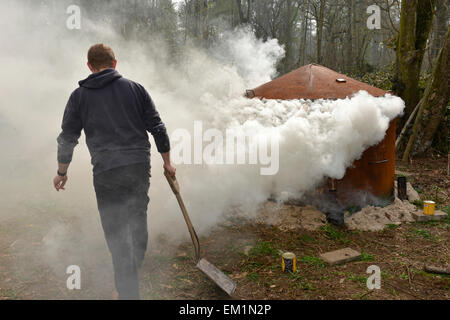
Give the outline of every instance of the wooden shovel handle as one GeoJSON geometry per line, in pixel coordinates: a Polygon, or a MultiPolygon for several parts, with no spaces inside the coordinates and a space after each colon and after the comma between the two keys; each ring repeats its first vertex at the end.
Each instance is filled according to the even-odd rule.
{"type": "Polygon", "coordinates": [[[200,244],[198,238],[187,211],[180,193],[180,188],[175,176],[171,176],[166,170],[164,173],[168,181],[170,186],[176,197],[178,202],[184,218],[187,226],[194,246],[196,259],[197,263],[200,259],[200,244]]]}
{"type": "Polygon", "coordinates": [[[170,186],[175,195],[181,194],[180,193],[180,188],[177,180],[175,176],[169,175],[171,174],[167,171],[165,171],[164,174],[165,175],[170,186]]]}

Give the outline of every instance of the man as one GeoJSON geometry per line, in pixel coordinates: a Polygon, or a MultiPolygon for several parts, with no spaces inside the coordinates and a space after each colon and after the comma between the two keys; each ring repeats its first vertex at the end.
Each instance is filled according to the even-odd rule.
{"type": "Polygon", "coordinates": [[[80,87],[73,92],[66,106],[62,123],[62,132],[58,138],[58,170],[53,182],[57,191],[64,190],[68,178],[67,171],[76,145],[83,129],[93,165],[94,184],[101,221],[107,243],[112,256],[116,289],[115,298],[124,299],[139,299],[138,269],[142,263],[147,246],[147,208],[149,200],[148,195],[150,172],[150,145],[147,130],[153,135],[158,150],[161,154],[164,161],[164,169],[174,177],[176,170],[170,162],[170,144],[165,126],[160,117],[150,96],[142,86],[121,76],[115,69],[117,64],[113,50],[106,45],[98,44],[89,48],[87,64],[92,73],[87,79],[79,82],[80,87]]]}

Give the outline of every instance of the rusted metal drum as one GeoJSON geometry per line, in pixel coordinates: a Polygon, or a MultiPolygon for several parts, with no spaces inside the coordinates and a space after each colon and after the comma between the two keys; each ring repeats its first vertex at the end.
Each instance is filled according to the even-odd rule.
{"type": "Polygon", "coordinates": [[[387,92],[383,90],[369,85],[344,75],[322,66],[314,64],[310,64],[295,70],[283,76],[252,90],[247,90],[247,98],[257,97],[269,99],[280,99],[284,100],[299,99],[308,99],[312,100],[321,99],[344,99],[362,90],[366,91],[371,95],[377,97],[384,96],[387,92]]]}
{"type": "Polygon", "coordinates": [[[371,147],[365,151],[360,159],[355,161],[352,166],[348,168],[343,179],[337,181],[336,186],[338,197],[345,205],[356,205],[362,202],[368,203],[377,203],[381,200],[389,200],[393,195],[395,175],[395,150],[396,128],[396,118],[390,124],[390,125],[383,140],[377,145],[371,147]],[[361,202],[361,198],[369,195],[368,198],[361,202]],[[377,199],[373,199],[369,196],[374,195],[377,199]]]}
{"type": "MultiPolygon", "coordinates": [[[[361,90],[365,90],[371,95],[377,97],[383,97],[387,92],[354,79],[317,64],[310,64],[295,70],[281,77],[252,90],[247,90],[246,97],[251,98],[256,97],[260,98],[285,100],[300,99],[308,99],[312,100],[323,99],[344,99],[353,95],[361,90]]],[[[390,125],[383,140],[377,145],[371,147],[365,151],[360,159],[355,161],[352,166],[348,168],[343,179],[333,182],[333,191],[344,205],[350,205],[359,203],[361,199],[355,199],[369,193],[379,199],[383,198],[388,199],[393,196],[395,173],[395,154],[396,122],[394,118],[390,125]]],[[[372,199],[368,197],[365,203],[370,203],[372,199]]]]}

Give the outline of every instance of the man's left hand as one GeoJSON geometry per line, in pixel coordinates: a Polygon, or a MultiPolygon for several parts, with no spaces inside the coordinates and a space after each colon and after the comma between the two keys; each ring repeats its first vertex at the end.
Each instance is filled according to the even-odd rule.
{"type": "Polygon", "coordinates": [[[54,178],[53,183],[55,188],[59,193],[59,190],[65,190],[65,185],[68,179],[67,175],[65,176],[60,176],[58,175],[54,178]]]}

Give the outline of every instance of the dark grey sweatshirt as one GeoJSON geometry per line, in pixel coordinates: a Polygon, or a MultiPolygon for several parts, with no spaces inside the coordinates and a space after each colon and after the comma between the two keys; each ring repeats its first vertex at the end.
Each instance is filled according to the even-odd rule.
{"type": "Polygon", "coordinates": [[[66,106],[62,123],[62,132],[57,139],[58,145],[58,163],[68,164],[72,161],[73,151],[84,128],[87,146],[91,155],[94,175],[117,167],[150,161],[150,144],[147,131],[153,135],[157,148],[160,153],[170,152],[170,144],[165,125],[161,120],[153,102],[146,90],[139,84],[124,78],[115,69],[108,69],[99,73],[93,74],[86,79],[79,82],[80,87],[73,92],[66,106]]]}

